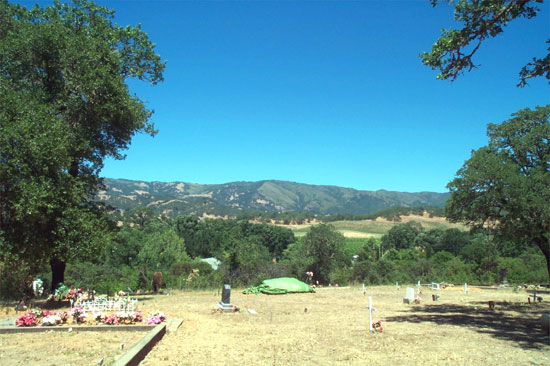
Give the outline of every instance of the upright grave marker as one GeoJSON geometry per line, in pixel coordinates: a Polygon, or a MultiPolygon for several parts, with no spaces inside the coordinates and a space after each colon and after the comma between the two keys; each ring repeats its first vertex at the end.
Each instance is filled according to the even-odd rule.
{"type": "Polygon", "coordinates": [[[411,304],[414,300],[414,288],[407,288],[406,291],[406,295],[403,299],[403,303],[411,304]]]}
{"type": "Polygon", "coordinates": [[[533,290],[533,294],[534,295],[528,296],[528,302],[531,303],[531,296],[533,297],[533,303],[534,305],[537,301],[540,302],[542,301],[542,297],[538,297],[536,291],[536,289],[533,290]]]}
{"type": "Polygon", "coordinates": [[[500,279],[501,285],[506,285],[508,284],[507,277],[507,269],[505,268],[501,268],[500,271],[500,279]]]}
{"type": "Polygon", "coordinates": [[[231,288],[229,284],[224,284],[222,290],[222,297],[220,303],[218,304],[218,308],[223,311],[234,311],[234,307],[232,306],[230,302],[230,298],[231,288]]]}
{"type": "Polygon", "coordinates": [[[372,311],[376,311],[376,308],[373,308],[372,305],[372,298],[373,297],[369,296],[369,304],[367,308],[369,311],[369,329],[372,333],[373,329],[373,324],[372,315],[372,311]]]}

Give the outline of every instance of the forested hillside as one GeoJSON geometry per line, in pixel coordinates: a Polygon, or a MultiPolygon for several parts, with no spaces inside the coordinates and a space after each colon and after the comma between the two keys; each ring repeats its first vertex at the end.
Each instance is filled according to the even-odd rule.
{"type": "Polygon", "coordinates": [[[135,207],[147,207],[157,214],[173,217],[189,214],[199,215],[206,214],[221,216],[237,216],[247,212],[307,212],[324,215],[346,214],[351,215],[362,215],[398,206],[407,207],[428,206],[443,207],[448,197],[447,193],[422,192],[414,193],[385,191],[362,191],[344,187],[311,185],[275,180],[252,182],[235,182],[223,184],[204,185],[179,182],[147,182],[105,178],[105,189],[98,194],[100,200],[122,212],[135,207]]]}

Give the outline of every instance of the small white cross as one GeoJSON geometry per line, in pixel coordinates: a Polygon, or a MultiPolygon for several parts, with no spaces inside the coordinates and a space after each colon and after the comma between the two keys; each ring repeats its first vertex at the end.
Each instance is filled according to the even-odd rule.
{"type": "Polygon", "coordinates": [[[376,311],[376,308],[373,308],[372,305],[372,298],[373,297],[369,296],[369,305],[366,307],[369,311],[369,330],[371,331],[373,330],[372,323],[373,325],[372,316],[372,311],[376,311]]]}

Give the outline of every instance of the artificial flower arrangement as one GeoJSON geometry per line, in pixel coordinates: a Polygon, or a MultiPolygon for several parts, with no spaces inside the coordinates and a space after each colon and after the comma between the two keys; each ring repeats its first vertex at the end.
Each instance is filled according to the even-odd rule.
{"type": "Polygon", "coordinates": [[[129,324],[138,323],[143,321],[143,316],[141,311],[129,312],[124,312],[120,311],[122,312],[117,312],[113,314],[106,316],[103,314],[99,314],[99,316],[96,316],[96,322],[110,325],[123,324],[129,324]]]}
{"type": "Polygon", "coordinates": [[[372,324],[373,331],[382,332],[383,330],[383,328],[381,324],[381,321],[377,321],[372,324]]]}
{"type": "MultiPolygon", "coordinates": [[[[71,309],[69,313],[65,312],[56,312],[42,311],[35,309],[26,314],[20,316],[16,321],[16,326],[36,326],[40,324],[42,326],[53,326],[66,324],[69,318],[72,318],[72,324],[79,324],[85,323],[89,320],[89,315],[82,308],[77,306],[71,309]]],[[[98,324],[114,325],[121,324],[131,324],[143,322],[143,314],[140,310],[132,312],[125,312],[121,311],[108,315],[98,311],[92,312],[92,319],[98,324]]],[[[148,323],[151,324],[157,324],[165,320],[166,316],[157,310],[158,323],[148,323]]]]}
{"type": "Polygon", "coordinates": [[[58,288],[56,289],[54,294],[50,295],[48,298],[49,301],[61,301],[65,299],[71,300],[73,304],[74,303],[78,303],[82,300],[88,299],[89,295],[95,293],[95,291],[88,290],[84,291],[84,288],[69,288],[64,283],[60,283],[58,288]]]}
{"type": "Polygon", "coordinates": [[[86,322],[86,317],[87,319],[88,315],[84,310],[83,308],[79,306],[74,306],[70,311],[70,315],[73,319],[73,322],[79,324],[77,323],[82,323],[86,322]]]}
{"type": "Polygon", "coordinates": [[[67,299],[71,300],[71,299],[75,300],[79,299],[80,295],[81,294],[83,293],[83,289],[82,288],[78,289],[73,288],[68,290],[65,296],[67,299]]]}
{"type": "Polygon", "coordinates": [[[63,319],[59,315],[55,314],[51,314],[51,315],[44,316],[42,319],[41,325],[44,326],[51,326],[60,325],[64,323],[63,319]]]}
{"type": "MultiPolygon", "coordinates": [[[[129,324],[140,323],[144,321],[144,317],[141,311],[119,311],[112,314],[106,314],[100,311],[93,311],[91,315],[85,312],[83,308],[79,306],[75,306],[68,312],[56,312],[42,311],[38,309],[32,309],[27,313],[19,317],[16,321],[16,326],[36,326],[40,324],[42,326],[51,326],[67,324],[69,318],[72,318],[72,324],[80,324],[93,321],[97,324],[115,325],[120,324],[129,324]]],[[[147,324],[152,325],[159,324],[167,320],[167,316],[159,310],[150,313],[147,320],[147,324]]]]}
{"type": "Polygon", "coordinates": [[[157,310],[150,313],[149,316],[147,323],[150,325],[156,324],[160,324],[162,322],[166,321],[167,317],[166,315],[158,310],[157,310]]]}
{"type": "Polygon", "coordinates": [[[38,320],[34,313],[29,312],[29,313],[22,315],[18,318],[17,317],[16,324],[18,326],[35,326],[38,324],[38,320]]]}
{"type": "Polygon", "coordinates": [[[43,326],[49,326],[58,325],[66,323],[69,316],[68,312],[58,312],[60,313],[46,311],[42,311],[38,309],[34,309],[26,314],[20,316],[16,321],[16,326],[37,326],[39,323],[43,326]]]}

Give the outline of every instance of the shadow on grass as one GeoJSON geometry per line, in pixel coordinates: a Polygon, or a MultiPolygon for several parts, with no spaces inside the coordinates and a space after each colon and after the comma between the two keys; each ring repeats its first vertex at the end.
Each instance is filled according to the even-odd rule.
{"type": "Polygon", "coordinates": [[[550,306],[527,306],[523,304],[495,302],[495,310],[489,310],[487,302],[479,302],[468,305],[444,304],[416,306],[407,311],[402,311],[406,314],[386,318],[386,322],[397,322],[418,323],[429,322],[439,325],[451,325],[465,327],[476,331],[480,333],[487,334],[498,339],[513,342],[523,349],[541,349],[550,345],[550,336],[543,333],[539,320],[543,312],[550,312],[550,306]],[[519,313],[510,314],[502,311],[518,311],[519,313]]]}

